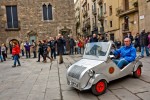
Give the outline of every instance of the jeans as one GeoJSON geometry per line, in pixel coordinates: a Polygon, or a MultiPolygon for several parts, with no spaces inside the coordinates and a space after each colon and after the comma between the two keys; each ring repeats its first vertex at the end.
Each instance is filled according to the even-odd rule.
{"type": "Polygon", "coordinates": [[[3,50],[2,52],[3,60],[6,61],[6,54],[3,50]]]}
{"type": "Polygon", "coordinates": [[[141,56],[144,56],[144,49],[145,47],[146,55],[149,56],[150,55],[149,52],[149,50],[147,46],[141,46],[141,56]]]}
{"type": "Polygon", "coordinates": [[[38,61],[40,61],[40,56],[42,56],[44,60],[44,58],[43,53],[39,52],[38,53],[38,61]]]}
{"type": "Polygon", "coordinates": [[[19,55],[15,55],[13,56],[14,58],[14,63],[15,67],[17,62],[18,62],[18,66],[19,64],[20,66],[19,55]]]}
{"type": "Polygon", "coordinates": [[[120,69],[125,66],[129,64],[129,62],[124,59],[113,59],[113,61],[120,69]]]}
{"type": "Polygon", "coordinates": [[[74,47],[72,45],[70,48],[70,54],[73,55],[74,53],[74,47]]]}
{"type": "Polygon", "coordinates": [[[36,51],[33,51],[34,58],[36,58],[36,51]]]}
{"type": "Polygon", "coordinates": [[[24,56],[24,50],[21,50],[22,56],[24,56]]]}
{"type": "MultiPolygon", "coordinates": [[[[64,54],[66,54],[66,46],[64,46],[64,54]]],[[[59,53],[58,54],[59,56],[59,53]]]]}
{"type": "Polygon", "coordinates": [[[56,58],[56,53],[55,48],[53,49],[51,49],[51,58],[57,59],[56,58]]]}
{"type": "Polygon", "coordinates": [[[1,54],[0,56],[0,60],[3,61],[3,58],[1,54]]]}
{"type": "Polygon", "coordinates": [[[30,58],[30,51],[27,51],[26,49],[26,58],[30,58]]]}

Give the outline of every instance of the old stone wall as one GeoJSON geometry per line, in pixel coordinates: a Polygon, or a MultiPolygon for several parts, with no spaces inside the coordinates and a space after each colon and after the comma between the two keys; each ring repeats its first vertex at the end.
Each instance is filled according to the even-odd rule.
{"type": "MultiPolygon", "coordinates": [[[[0,43],[4,42],[5,43],[10,43],[8,42],[12,39],[17,39],[18,41],[25,40],[23,41],[30,40],[30,36],[35,36],[37,41],[49,38],[51,36],[55,36],[61,31],[59,30],[65,29],[63,30],[67,33],[65,30],[70,30],[69,33],[70,34],[75,34],[75,27],[74,8],[74,1],[72,0],[1,0],[0,3],[1,10],[0,11],[0,24],[1,22],[0,29],[0,43]],[[6,13],[6,6],[8,5],[17,5],[18,18],[19,22],[20,30],[14,31],[6,31],[6,27],[5,27],[7,22],[6,13]],[[50,4],[52,5],[53,19],[54,20],[44,21],[43,18],[43,12],[42,5],[45,4],[47,5],[50,4]]],[[[65,33],[64,35],[66,35],[65,33]]]]}

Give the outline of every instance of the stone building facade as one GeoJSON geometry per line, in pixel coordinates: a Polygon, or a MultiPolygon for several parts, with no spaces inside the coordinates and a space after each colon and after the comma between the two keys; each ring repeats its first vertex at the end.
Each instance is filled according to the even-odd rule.
{"type": "MultiPolygon", "coordinates": [[[[82,5],[78,5],[76,2],[76,7],[77,5],[83,10],[80,10],[80,25],[82,28],[82,35],[84,36],[85,34],[90,35],[91,35],[94,33],[103,35],[110,40],[118,40],[123,41],[124,38],[130,31],[133,36],[135,36],[139,31],[139,9],[141,10],[139,7],[142,5],[137,2],[143,2],[143,0],[80,0],[81,4],[82,5]]],[[[147,11],[148,13],[148,10],[147,11]]]]}
{"type": "Polygon", "coordinates": [[[150,20],[150,0],[138,0],[139,4],[139,20],[140,26],[139,24],[140,29],[140,33],[144,28],[146,32],[150,31],[150,26],[149,28],[150,22],[149,18],[150,20]]]}
{"type": "Polygon", "coordinates": [[[55,36],[59,33],[61,33],[67,38],[68,35],[71,34],[75,34],[75,27],[74,0],[1,0],[0,3],[0,43],[3,43],[1,42],[8,44],[11,40],[26,41],[26,40],[30,41],[34,39],[36,41],[40,40],[47,39],[51,36],[55,36]]]}

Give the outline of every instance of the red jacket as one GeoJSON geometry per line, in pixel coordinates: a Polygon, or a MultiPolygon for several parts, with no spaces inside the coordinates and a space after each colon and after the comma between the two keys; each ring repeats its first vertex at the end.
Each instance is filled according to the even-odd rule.
{"type": "Polygon", "coordinates": [[[12,55],[18,55],[20,52],[20,48],[17,44],[16,46],[12,48],[12,55]]]}

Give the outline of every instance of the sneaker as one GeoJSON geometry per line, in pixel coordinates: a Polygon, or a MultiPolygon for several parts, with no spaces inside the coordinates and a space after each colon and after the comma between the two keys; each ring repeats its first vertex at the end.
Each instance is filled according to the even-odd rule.
{"type": "Polygon", "coordinates": [[[17,66],[15,65],[12,66],[13,68],[17,66]]]}
{"type": "Polygon", "coordinates": [[[140,58],[144,58],[144,56],[140,56],[140,58]]]}
{"type": "Polygon", "coordinates": [[[37,61],[35,62],[39,62],[41,61],[37,61]]]}
{"type": "Polygon", "coordinates": [[[22,66],[20,64],[16,66],[22,66]]]}

